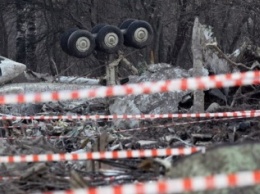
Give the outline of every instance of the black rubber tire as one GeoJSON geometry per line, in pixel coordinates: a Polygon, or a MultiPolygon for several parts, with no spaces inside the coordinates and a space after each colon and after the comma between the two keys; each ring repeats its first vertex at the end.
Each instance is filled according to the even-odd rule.
{"type": "Polygon", "coordinates": [[[127,29],[132,22],[136,21],[136,19],[127,19],[123,21],[119,26],[120,29],[122,30],[127,29]]]}
{"type": "Polygon", "coordinates": [[[66,54],[71,55],[71,54],[68,47],[68,40],[71,34],[77,30],[79,29],[77,28],[72,28],[68,30],[61,35],[60,40],[60,45],[62,49],[66,54]]]}
{"type": "Polygon", "coordinates": [[[153,39],[153,29],[151,25],[147,22],[142,20],[137,20],[139,21],[135,21],[130,24],[125,34],[124,35],[124,40],[125,45],[129,45],[132,47],[139,49],[141,49],[151,44],[151,43],[153,39]],[[148,33],[148,37],[145,41],[139,42],[135,39],[135,33],[138,28],[142,28],[146,29],[148,33]]]}
{"type": "MultiPolygon", "coordinates": [[[[123,34],[125,35],[126,31],[130,24],[134,22],[134,21],[138,21],[135,19],[127,19],[123,21],[119,26],[120,29],[123,34]]],[[[131,47],[131,45],[130,45],[126,42],[124,40],[124,45],[128,47],[131,47]]]]}
{"type": "Polygon", "coordinates": [[[124,40],[123,35],[119,28],[115,26],[109,25],[107,25],[100,29],[97,35],[96,40],[97,50],[102,51],[106,53],[114,53],[118,51],[121,47],[123,44],[124,40]],[[109,33],[113,33],[117,35],[118,39],[117,44],[113,46],[108,46],[106,43],[105,39],[106,37],[109,33]]]}
{"type": "Polygon", "coordinates": [[[86,30],[78,30],[74,32],[73,32],[70,36],[68,40],[68,46],[69,52],[70,52],[72,56],[79,58],[84,58],[90,55],[95,48],[95,40],[92,34],[86,30]],[[88,50],[80,51],[77,47],[77,41],[81,38],[87,38],[85,39],[89,41],[89,48],[86,49],[88,50]]]}
{"type": "Polygon", "coordinates": [[[93,34],[97,34],[100,30],[102,28],[108,24],[102,23],[100,24],[95,25],[91,30],[92,35],[93,34]]]}

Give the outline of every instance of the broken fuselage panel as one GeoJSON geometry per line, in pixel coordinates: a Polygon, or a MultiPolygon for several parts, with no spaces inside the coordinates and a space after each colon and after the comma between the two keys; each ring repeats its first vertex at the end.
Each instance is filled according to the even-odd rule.
{"type": "Polygon", "coordinates": [[[19,75],[23,73],[26,69],[26,65],[17,62],[7,58],[0,56],[0,84],[3,84],[12,80],[18,76],[19,75]]]}

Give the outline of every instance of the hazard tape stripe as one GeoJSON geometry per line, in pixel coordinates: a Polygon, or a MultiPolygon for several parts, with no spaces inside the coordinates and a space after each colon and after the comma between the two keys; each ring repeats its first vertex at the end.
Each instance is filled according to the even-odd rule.
{"type": "MultiPolygon", "coordinates": [[[[95,181],[99,180],[104,181],[110,181],[110,182],[121,179],[128,178],[133,178],[132,176],[128,175],[116,175],[118,176],[102,177],[89,177],[91,176],[82,177],[83,179],[91,181],[95,181]]],[[[24,178],[21,176],[0,176],[0,181],[8,181],[22,179],[24,178]]],[[[60,178],[69,180],[72,178],[68,176],[63,177],[65,176],[54,176],[54,178],[60,178]]]]}
{"type": "MultiPolygon", "coordinates": [[[[218,118],[203,120],[197,121],[181,122],[177,122],[160,125],[156,125],[144,127],[135,128],[127,129],[119,129],[116,131],[113,132],[116,133],[122,133],[134,131],[150,129],[153,128],[153,129],[158,128],[162,128],[174,126],[178,126],[192,124],[202,123],[222,121],[234,120],[238,119],[242,119],[245,117],[235,117],[233,118],[218,118]]],[[[48,139],[64,139],[79,138],[89,137],[87,136],[45,136],[47,135],[41,136],[31,136],[13,137],[0,137],[0,140],[11,140],[28,139],[32,139],[43,138],[41,137],[48,139]]],[[[38,127],[38,125],[28,125],[24,124],[21,126],[12,126],[0,127],[0,129],[15,129],[22,128],[20,129],[34,127],[38,127]]]]}
{"type": "Polygon", "coordinates": [[[137,150],[129,150],[117,151],[95,152],[77,153],[51,154],[29,155],[6,156],[0,156],[0,163],[12,163],[35,162],[44,162],[63,161],[67,161],[88,160],[111,159],[135,158],[150,157],[157,157],[173,155],[177,156],[178,155],[187,155],[200,151],[205,151],[205,147],[188,147],[186,148],[159,149],[137,150]]]}
{"type": "Polygon", "coordinates": [[[0,137],[0,140],[21,140],[28,139],[26,140],[33,139],[43,138],[48,139],[67,139],[82,138],[86,138],[90,137],[86,135],[84,136],[44,136],[41,135],[37,136],[29,136],[13,137],[0,137]]]}
{"type": "MultiPolygon", "coordinates": [[[[153,128],[153,129],[158,128],[164,128],[174,126],[178,126],[185,125],[202,123],[224,121],[240,119],[242,119],[245,117],[235,117],[233,118],[218,118],[203,120],[198,121],[180,122],[176,122],[160,125],[155,125],[143,127],[127,129],[119,129],[116,131],[113,132],[116,133],[122,133],[134,131],[150,129],[153,128]]],[[[43,137],[47,139],[62,139],[81,138],[87,137],[89,136],[84,136],[80,135],[82,136],[31,136],[13,137],[0,137],[0,140],[9,140],[28,139],[35,139],[43,137]]],[[[21,126],[12,126],[0,127],[0,129],[12,129],[25,128],[36,127],[39,125],[28,125],[24,124],[21,126]]]]}
{"type": "Polygon", "coordinates": [[[106,193],[113,194],[124,194],[128,193],[135,194],[152,194],[165,193],[163,194],[172,193],[178,193],[200,191],[213,190],[218,189],[229,188],[250,186],[255,185],[260,183],[260,170],[254,171],[241,172],[229,174],[219,174],[211,176],[201,177],[196,177],[180,179],[162,180],[155,182],[140,183],[134,184],[129,184],[113,186],[106,186],[95,188],[78,189],[74,190],[62,191],[47,192],[43,194],[102,194],[106,193]]]}
{"type": "Polygon", "coordinates": [[[105,87],[101,87],[93,89],[87,89],[67,91],[59,91],[38,93],[18,94],[0,95],[0,104],[35,103],[54,101],[69,100],[84,99],[104,97],[118,96],[145,94],[149,94],[161,92],[166,92],[180,90],[191,90],[216,88],[236,86],[255,84],[259,84],[260,80],[260,71],[251,71],[253,72],[235,73],[231,74],[215,75],[204,77],[181,79],[153,82],[148,82],[136,84],[121,85],[105,87]]]}
{"type": "Polygon", "coordinates": [[[76,120],[86,120],[90,119],[94,120],[103,119],[153,119],[174,118],[208,118],[235,117],[243,117],[247,118],[254,117],[259,117],[260,115],[260,110],[247,110],[243,111],[228,112],[206,113],[186,113],[176,114],[172,113],[166,114],[147,114],[129,115],[125,114],[121,115],[54,115],[28,116],[14,116],[12,115],[0,116],[0,120],[57,120],[61,119],[76,120]]]}
{"type": "Polygon", "coordinates": [[[181,122],[176,122],[160,125],[156,125],[143,127],[128,129],[119,129],[119,131],[117,132],[122,133],[134,131],[143,130],[154,128],[152,129],[159,128],[163,128],[175,126],[179,126],[186,125],[202,123],[212,122],[214,121],[216,122],[221,121],[225,121],[239,119],[243,119],[243,117],[235,117],[233,118],[224,118],[210,119],[197,121],[181,122]]]}

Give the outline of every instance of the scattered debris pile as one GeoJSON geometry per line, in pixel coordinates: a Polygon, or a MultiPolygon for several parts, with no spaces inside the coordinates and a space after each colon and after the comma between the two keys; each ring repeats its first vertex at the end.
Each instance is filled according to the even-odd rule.
{"type": "MultiPolygon", "coordinates": [[[[191,100],[190,92],[186,91],[171,91],[173,92],[142,95],[134,95],[130,96],[118,97],[114,98],[114,102],[109,106],[110,113],[113,114],[118,114],[118,115],[127,113],[130,114],[162,114],[173,113],[178,112],[179,108],[179,104],[185,101],[191,100]]],[[[168,64],[154,64],[150,65],[146,72],[139,76],[132,76],[130,79],[130,83],[138,83],[151,81],[166,80],[181,78],[186,78],[191,76],[187,71],[178,67],[174,68],[168,64]]],[[[141,126],[139,120],[116,120],[114,123],[115,127],[120,128],[132,128],[141,126]]]]}

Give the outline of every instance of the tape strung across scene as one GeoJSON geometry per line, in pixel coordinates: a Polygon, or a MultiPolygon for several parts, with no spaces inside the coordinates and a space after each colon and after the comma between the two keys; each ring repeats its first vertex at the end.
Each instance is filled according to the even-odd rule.
{"type": "MultiPolygon", "coordinates": [[[[156,128],[163,128],[175,126],[189,125],[192,124],[205,123],[214,121],[216,122],[221,121],[225,121],[238,119],[242,119],[245,117],[229,117],[225,118],[217,118],[202,120],[197,121],[179,122],[174,122],[165,124],[149,126],[135,128],[125,129],[117,129],[119,130],[112,132],[115,133],[124,133],[128,132],[144,130],[156,128]]],[[[49,136],[43,135],[45,136],[32,136],[12,137],[0,137],[0,140],[8,140],[27,139],[35,139],[43,137],[47,139],[72,139],[77,137],[75,136],[49,136]]],[[[30,127],[38,127],[40,126],[36,124],[30,125],[24,124],[20,126],[8,126],[0,127],[0,129],[24,129],[30,127]]],[[[88,136],[84,136],[80,135],[80,137],[90,137],[88,136]]]]}
{"type": "Polygon", "coordinates": [[[9,156],[0,156],[0,164],[3,163],[13,163],[34,162],[45,162],[62,161],[66,161],[89,160],[112,159],[134,158],[151,157],[169,156],[174,155],[174,156],[183,155],[189,155],[196,152],[200,151],[205,152],[205,147],[187,147],[183,148],[169,148],[163,149],[131,150],[113,151],[97,152],[75,153],[68,153],[60,154],[62,153],[54,154],[25,155],[9,156]]]}
{"type": "Polygon", "coordinates": [[[13,104],[32,103],[36,103],[52,101],[77,100],[75,99],[101,98],[106,97],[144,94],[149,94],[161,92],[177,91],[182,90],[192,90],[228,87],[255,84],[259,84],[260,80],[260,71],[253,71],[249,72],[217,75],[210,76],[193,78],[181,79],[153,82],[147,82],[136,84],[120,85],[105,87],[101,87],[93,89],[87,89],[67,91],[62,91],[48,92],[38,93],[16,94],[0,95],[0,104],[13,104]]]}
{"type": "Polygon", "coordinates": [[[213,190],[218,189],[229,188],[250,186],[255,185],[260,183],[260,170],[255,171],[250,171],[240,172],[229,174],[218,174],[210,176],[202,177],[193,177],[189,178],[177,179],[162,180],[155,182],[151,182],[131,184],[120,185],[114,186],[106,186],[94,188],[79,189],[64,191],[59,191],[47,192],[43,194],[83,194],[81,193],[88,194],[102,194],[106,193],[113,194],[155,194],[162,193],[167,194],[188,192],[199,191],[213,190]]]}
{"type": "Polygon", "coordinates": [[[174,122],[166,124],[158,125],[148,126],[136,128],[119,130],[116,132],[120,133],[136,131],[149,129],[154,128],[163,128],[175,126],[179,126],[195,124],[201,123],[205,123],[214,121],[216,122],[221,121],[225,121],[239,119],[243,119],[243,117],[232,117],[230,118],[218,118],[203,120],[196,121],[180,122],[174,122]]]}
{"type": "MultiPolygon", "coordinates": [[[[113,181],[117,179],[123,178],[127,178],[131,176],[127,175],[120,175],[118,176],[109,176],[100,178],[101,180],[109,182],[107,181],[113,181]]],[[[0,183],[4,181],[9,181],[23,179],[23,176],[0,176],[0,183]]],[[[94,180],[96,179],[89,176],[83,176],[85,177],[81,177],[84,179],[90,181],[94,180]]],[[[57,176],[55,177],[69,180],[72,178],[69,176],[57,176]]]]}
{"type": "MultiPolygon", "coordinates": [[[[17,94],[0,95],[0,104],[11,104],[38,103],[52,101],[72,100],[105,97],[145,94],[150,94],[160,92],[166,92],[180,90],[191,90],[216,88],[238,86],[256,84],[260,84],[260,71],[220,75],[216,75],[205,77],[181,79],[153,82],[105,87],[93,89],[87,89],[67,91],[61,91],[37,93],[17,94]]],[[[84,193],[95,194],[111,193],[117,194],[132,193],[136,194],[169,193],[176,193],[192,191],[199,191],[233,187],[238,187],[254,185],[260,183],[260,170],[252,172],[242,172],[231,174],[223,174],[211,176],[168,180],[137,184],[132,184],[117,186],[112,186],[74,190],[68,191],[46,192],[49,194],[61,194],[65,193],[76,194],[84,193]]],[[[94,160],[107,159],[139,158],[146,157],[157,157],[175,155],[188,155],[200,151],[205,152],[206,147],[191,147],[189,148],[173,148],[145,150],[131,150],[79,153],[37,154],[26,155],[0,156],[0,163],[46,162],[63,161],[94,160]]],[[[211,118],[216,117],[220,118],[239,117],[260,117],[260,110],[250,110],[248,111],[242,111],[219,113],[171,114],[141,115],[95,115],[57,116],[0,116],[0,120],[35,119],[43,120],[62,119],[143,119],[168,118],[211,118]]],[[[8,180],[8,178],[3,177],[2,180],[8,180]]]]}
{"type": "Polygon", "coordinates": [[[175,118],[217,118],[238,117],[250,118],[255,117],[260,117],[260,110],[246,110],[244,111],[225,112],[209,113],[179,113],[157,114],[149,114],[129,115],[125,114],[121,115],[44,115],[22,116],[4,115],[0,116],[0,120],[57,120],[61,119],[76,120],[81,120],[79,119],[85,120],[92,119],[90,120],[107,119],[154,119],[175,118]]]}

